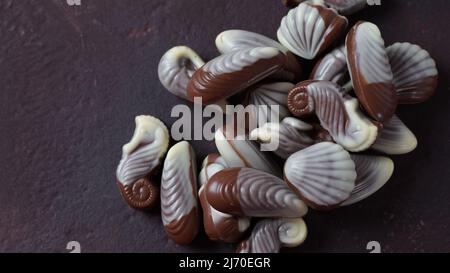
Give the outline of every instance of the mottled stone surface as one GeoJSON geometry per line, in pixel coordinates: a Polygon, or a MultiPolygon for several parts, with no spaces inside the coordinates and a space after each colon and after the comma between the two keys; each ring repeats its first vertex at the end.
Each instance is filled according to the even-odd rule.
{"type": "MultiPolygon", "coordinates": [[[[192,252],[231,251],[233,246],[208,242],[204,233],[190,246],[178,246],[165,235],[158,210],[145,213],[130,209],[122,200],[115,183],[115,169],[121,154],[121,145],[127,142],[134,130],[134,115],[151,114],[159,117],[169,126],[176,120],[170,117],[171,106],[183,102],[164,90],[157,78],[157,65],[160,57],[171,46],[182,44],[190,46],[207,60],[218,54],[214,46],[214,37],[223,30],[233,28],[247,29],[274,37],[280,21],[287,10],[278,0],[258,1],[222,0],[164,0],[140,1],[81,0],[81,6],[68,6],[64,0],[42,1],[24,1],[2,0],[0,4],[0,164],[2,176],[0,194],[0,252],[66,252],[66,243],[73,240],[80,241],[82,252],[192,252]]],[[[412,154],[394,157],[396,170],[392,180],[376,195],[357,205],[327,213],[312,212],[305,218],[310,233],[305,244],[291,251],[312,252],[365,252],[367,241],[378,240],[384,252],[406,252],[450,251],[450,166],[450,93],[448,82],[450,68],[448,18],[445,13],[450,7],[447,0],[413,1],[390,0],[357,14],[350,20],[366,19],[379,25],[388,45],[398,41],[416,43],[427,49],[437,62],[440,74],[440,82],[436,95],[423,105],[400,106],[399,115],[418,137],[420,147],[412,154]]],[[[206,154],[215,150],[214,142],[193,142],[200,162],[206,154]]]]}

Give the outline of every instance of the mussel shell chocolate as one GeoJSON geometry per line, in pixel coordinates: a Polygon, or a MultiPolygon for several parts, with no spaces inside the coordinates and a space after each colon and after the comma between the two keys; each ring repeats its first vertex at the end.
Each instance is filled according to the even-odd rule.
{"type": "Polygon", "coordinates": [[[249,48],[233,51],[227,54],[222,55],[210,61],[201,68],[196,71],[188,85],[187,98],[193,102],[195,97],[201,97],[204,105],[211,104],[227,98],[249,87],[283,68],[286,61],[284,54],[277,49],[272,47],[259,47],[255,48],[249,48]]]}
{"type": "Polygon", "coordinates": [[[408,43],[395,43],[387,48],[387,52],[392,69],[393,75],[393,80],[399,100],[399,103],[406,104],[420,103],[425,101],[431,97],[434,93],[438,83],[438,73],[435,62],[427,51],[416,45],[408,43]]]}
{"type": "Polygon", "coordinates": [[[387,121],[394,115],[398,103],[398,99],[393,82],[393,75],[381,33],[377,26],[368,22],[360,21],[351,29],[346,38],[347,60],[351,77],[353,83],[353,87],[360,102],[369,115],[374,119],[381,122],[387,121]]]}
{"type": "Polygon", "coordinates": [[[287,15],[283,18],[277,33],[277,37],[281,44],[297,55],[306,59],[313,59],[331,45],[344,31],[347,26],[348,22],[345,17],[338,15],[336,11],[322,6],[304,2],[297,7],[289,11],[287,15]]]}
{"type": "Polygon", "coordinates": [[[342,85],[347,81],[349,77],[348,70],[345,45],[338,47],[327,54],[319,61],[318,61],[311,74],[310,79],[315,80],[319,80],[330,81],[342,85]]]}

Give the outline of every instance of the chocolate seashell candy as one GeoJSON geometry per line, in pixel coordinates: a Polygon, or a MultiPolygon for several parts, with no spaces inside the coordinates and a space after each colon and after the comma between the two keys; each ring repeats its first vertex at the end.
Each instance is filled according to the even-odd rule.
{"type": "Polygon", "coordinates": [[[161,215],[165,230],[169,237],[178,244],[188,244],[194,239],[198,232],[199,226],[199,220],[197,198],[197,188],[196,165],[195,154],[190,144],[186,141],[182,141],[173,146],[169,151],[165,160],[161,181],[161,215]]]}
{"type": "Polygon", "coordinates": [[[344,85],[347,81],[349,77],[346,55],[345,45],[336,48],[329,53],[325,55],[322,59],[318,61],[311,74],[310,79],[313,80],[317,80],[330,81],[336,83],[340,85],[344,85]]]}
{"type": "Polygon", "coordinates": [[[416,137],[411,131],[398,117],[394,115],[391,119],[384,124],[383,129],[379,135],[377,139],[371,148],[374,150],[382,152],[388,154],[395,155],[406,154],[413,151],[417,146],[418,142],[416,137]]]}

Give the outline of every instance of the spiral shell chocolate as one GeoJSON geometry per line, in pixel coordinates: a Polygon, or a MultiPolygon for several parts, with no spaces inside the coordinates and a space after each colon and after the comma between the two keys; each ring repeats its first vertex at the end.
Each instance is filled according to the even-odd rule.
{"type": "Polygon", "coordinates": [[[404,154],[412,152],[417,146],[418,142],[415,136],[411,131],[398,117],[394,115],[391,119],[385,123],[383,129],[375,142],[371,148],[377,151],[383,152],[387,154],[396,155],[404,154]]]}
{"type": "Polygon", "coordinates": [[[247,88],[283,68],[286,61],[283,53],[277,49],[272,47],[259,47],[255,48],[249,48],[233,51],[227,54],[222,55],[210,61],[195,72],[188,86],[187,98],[193,102],[195,97],[201,97],[205,105],[217,102],[227,98],[247,88]]]}
{"type": "Polygon", "coordinates": [[[399,103],[406,104],[420,103],[425,101],[433,95],[438,83],[438,73],[435,62],[427,51],[416,45],[409,43],[395,43],[387,48],[387,52],[392,69],[393,75],[393,80],[399,100],[399,103]]]}
{"type": "Polygon", "coordinates": [[[284,170],[285,180],[304,201],[310,206],[316,209],[323,209],[325,210],[334,208],[349,198],[355,186],[355,181],[357,176],[354,163],[351,158],[349,153],[339,145],[327,142],[323,142],[304,149],[290,156],[285,163],[284,170]]]}
{"type": "Polygon", "coordinates": [[[346,206],[351,205],[365,199],[373,194],[385,185],[392,175],[394,170],[394,164],[392,160],[386,157],[378,156],[354,155],[350,155],[355,164],[357,176],[355,183],[355,187],[351,193],[350,197],[341,204],[341,206],[346,206]]]}
{"type": "Polygon", "coordinates": [[[307,234],[307,228],[305,222],[300,218],[295,218],[291,219],[287,218],[281,219],[265,219],[257,223],[250,236],[247,240],[241,242],[237,248],[236,252],[241,253],[278,253],[282,247],[296,247],[300,245],[305,241],[307,234]]]}
{"type": "Polygon", "coordinates": [[[206,197],[209,203],[217,210],[224,213],[243,216],[260,217],[283,217],[292,218],[304,216],[307,212],[307,207],[302,201],[287,185],[284,181],[270,174],[257,170],[249,168],[231,168],[220,171],[210,178],[205,187],[206,197]]]}
{"type": "Polygon", "coordinates": [[[321,60],[317,62],[309,79],[317,80],[330,81],[342,85],[346,82],[349,77],[346,56],[346,52],[345,45],[333,49],[330,53],[329,53],[324,56],[321,60]]]}
{"type": "Polygon", "coordinates": [[[313,59],[331,45],[333,41],[341,35],[347,26],[348,22],[346,18],[337,14],[335,10],[305,2],[290,11],[283,19],[277,33],[277,37],[281,44],[297,55],[306,59],[313,59]]]}
{"type": "Polygon", "coordinates": [[[350,96],[343,94],[343,89],[335,83],[324,81],[306,81],[300,83],[292,90],[288,96],[288,107],[294,115],[298,116],[299,109],[304,112],[315,112],[320,121],[322,127],[330,133],[336,143],[340,144],[346,149],[353,152],[359,152],[367,149],[375,142],[378,132],[378,128],[367,118],[360,112],[358,101],[350,96]]]}
{"type": "Polygon", "coordinates": [[[377,26],[372,23],[360,21],[349,32],[346,39],[347,57],[347,61],[354,89],[357,96],[360,102],[369,115],[374,119],[381,122],[387,121],[394,115],[398,103],[398,99],[393,82],[393,76],[390,63],[380,31],[377,26]]]}
{"type": "Polygon", "coordinates": [[[313,131],[313,126],[295,118],[287,117],[280,123],[267,123],[261,127],[253,130],[250,135],[252,139],[256,139],[262,143],[268,143],[274,141],[274,138],[278,144],[278,148],[273,152],[283,159],[287,159],[291,155],[296,152],[314,144],[315,140],[311,138],[309,134],[313,131]]]}
{"type": "Polygon", "coordinates": [[[197,196],[196,164],[194,151],[188,142],[184,141],[176,144],[170,149],[165,160],[161,181],[161,215],[165,230],[169,237],[174,241],[180,244],[186,244],[191,242],[198,233],[199,223],[197,196]]]}
{"type": "Polygon", "coordinates": [[[123,146],[122,151],[122,158],[117,168],[116,172],[117,182],[120,190],[125,200],[131,207],[139,209],[146,209],[152,207],[157,199],[158,190],[156,186],[151,183],[147,177],[161,164],[161,160],[167,151],[169,140],[169,136],[167,128],[160,120],[150,116],[137,116],[135,119],[136,127],[131,141],[123,146]]]}

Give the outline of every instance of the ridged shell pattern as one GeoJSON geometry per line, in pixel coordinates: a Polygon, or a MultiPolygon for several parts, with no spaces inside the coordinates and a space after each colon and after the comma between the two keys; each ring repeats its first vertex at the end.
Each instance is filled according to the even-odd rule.
{"type": "Polygon", "coordinates": [[[350,156],[351,155],[339,145],[332,143],[324,142],[312,146],[298,152],[289,157],[285,164],[284,171],[287,182],[291,184],[305,200],[308,204],[316,208],[329,208],[338,205],[348,199],[355,186],[356,174],[355,165],[350,156]]]}
{"type": "Polygon", "coordinates": [[[125,186],[133,183],[149,174],[161,163],[161,159],[167,150],[169,139],[169,134],[166,126],[159,120],[151,116],[139,116],[135,118],[136,128],[133,136],[130,142],[124,145],[122,150],[122,158],[117,168],[116,172],[117,180],[125,186]]]}
{"type": "Polygon", "coordinates": [[[345,206],[353,204],[363,200],[370,196],[383,187],[393,174],[394,168],[394,164],[392,160],[386,157],[377,156],[355,155],[350,155],[355,164],[357,174],[356,185],[349,198],[340,205],[345,206]]]}
{"type": "Polygon", "coordinates": [[[342,85],[348,77],[348,69],[347,65],[345,45],[343,45],[333,50],[329,53],[324,56],[317,64],[314,69],[310,79],[315,80],[319,80],[330,81],[342,85]]]}
{"type": "Polygon", "coordinates": [[[287,82],[276,82],[278,83],[263,84],[249,91],[248,96],[247,105],[253,106],[251,109],[251,118],[259,124],[261,125],[267,122],[278,122],[290,114],[289,110],[287,107],[287,98],[289,91],[295,86],[291,83],[287,82]],[[279,107],[272,107],[277,106],[279,107]]]}
{"type": "Polygon", "coordinates": [[[284,159],[288,158],[292,154],[309,146],[313,145],[315,141],[307,134],[314,130],[312,126],[295,118],[287,117],[280,123],[267,123],[261,127],[253,130],[250,135],[252,139],[258,139],[259,142],[264,143],[268,143],[278,139],[278,148],[274,152],[275,154],[284,159]]]}
{"type": "Polygon", "coordinates": [[[161,204],[162,220],[165,226],[174,221],[179,220],[184,216],[188,215],[192,210],[197,207],[197,188],[195,160],[192,148],[188,142],[183,141],[173,146],[169,151],[164,163],[164,167],[161,182],[161,204]]]}
{"type": "Polygon", "coordinates": [[[359,109],[359,105],[357,100],[347,95],[343,95],[339,86],[330,82],[319,81],[310,83],[307,87],[309,96],[313,97],[315,112],[321,123],[322,127],[328,131],[336,142],[341,145],[346,149],[353,152],[358,152],[368,149],[374,142],[377,136],[378,129],[370,120],[363,115],[359,109]]]}
{"type": "Polygon", "coordinates": [[[289,219],[283,218],[285,219],[265,219],[257,223],[252,232],[250,237],[238,246],[237,252],[242,253],[278,253],[282,247],[296,247],[303,243],[307,235],[307,228],[305,222],[300,218],[289,219]]]}
{"type": "Polygon", "coordinates": [[[307,212],[307,207],[287,185],[284,181],[274,176],[264,172],[248,168],[242,168],[237,178],[236,189],[239,193],[239,200],[241,208],[245,215],[257,217],[303,217],[307,212]]]}
{"type": "Polygon", "coordinates": [[[438,73],[435,62],[427,51],[416,45],[408,43],[395,43],[387,48],[387,52],[394,77],[394,83],[399,100],[399,103],[418,103],[427,100],[436,90],[438,73]]]}
{"type": "Polygon", "coordinates": [[[388,154],[395,155],[405,154],[413,151],[417,146],[418,142],[416,137],[411,131],[397,116],[393,116],[393,118],[384,124],[383,130],[381,132],[379,136],[373,145],[372,149],[388,154]]]}
{"type": "Polygon", "coordinates": [[[158,74],[161,84],[169,91],[173,94],[181,98],[186,99],[187,86],[195,71],[205,64],[203,60],[191,48],[184,46],[177,46],[166,52],[161,59],[158,66],[158,74]]]}
{"type": "Polygon", "coordinates": [[[338,15],[334,10],[324,7],[307,3],[301,3],[298,7],[291,9],[287,15],[283,18],[277,33],[278,41],[295,54],[306,59],[313,59],[327,47],[333,39],[337,38],[345,29],[348,23],[346,18],[338,15]]]}

